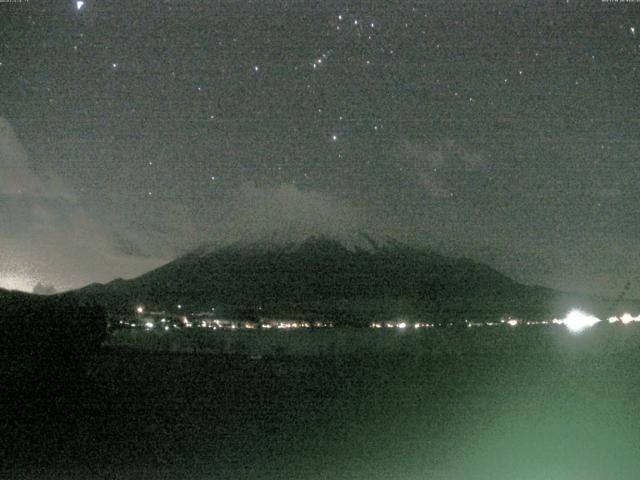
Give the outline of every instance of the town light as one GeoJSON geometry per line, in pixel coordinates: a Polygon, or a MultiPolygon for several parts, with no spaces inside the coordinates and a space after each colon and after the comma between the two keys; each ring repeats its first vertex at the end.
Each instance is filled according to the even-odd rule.
{"type": "Polygon", "coordinates": [[[586,329],[591,327],[600,322],[600,319],[592,315],[588,314],[576,309],[574,309],[568,313],[564,320],[563,319],[563,323],[572,333],[578,333],[586,329]]]}
{"type": "Polygon", "coordinates": [[[623,324],[627,324],[632,322],[636,322],[640,321],[640,315],[635,317],[628,313],[624,313],[620,318],[620,319],[623,324]]]}

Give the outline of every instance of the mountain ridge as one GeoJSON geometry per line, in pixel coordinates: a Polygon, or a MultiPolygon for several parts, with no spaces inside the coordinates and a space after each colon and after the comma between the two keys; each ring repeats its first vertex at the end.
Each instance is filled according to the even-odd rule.
{"type": "Polygon", "coordinates": [[[357,231],[352,233],[332,234],[324,233],[303,235],[299,234],[292,237],[285,232],[272,232],[257,239],[253,238],[234,240],[226,243],[206,244],[200,246],[187,253],[205,255],[216,252],[222,249],[230,249],[252,251],[259,251],[291,249],[313,242],[332,242],[352,252],[359,250],[368,251],[374,251],[382,246],[400,243],[391,237],[387,236],[374,237],[370,234],[362,231],[357,231]]]}
{"type": "Polygon", "coordinates": [[[447,257],[427,248],[401,242],[389,237],[379,239],[361,232],[349,240],[331,235],[310,235],[299,241],[269,238],[259,241],[233,242],[220,246],[203,246],[179,257],[175,260],[131,280],[118,279],[103,285],[93,284],[69,294],[85,297],[105,306],[111,312],[130,313],[136,305],[143,304],[150,308],[171,311],[181,304],[183,312],[214,311],[219,315],[242,318],[254,318],[262,316],[324,318],[355,325],[400,316],[407,316],[435,321],[492,320],[507,316],[537,319],[565,315],[566,310],[577,303],[604,311],[606,301],[595,297],[573,295],[543,287],[520,284],[488,265],[463,257],[447,257]]]}

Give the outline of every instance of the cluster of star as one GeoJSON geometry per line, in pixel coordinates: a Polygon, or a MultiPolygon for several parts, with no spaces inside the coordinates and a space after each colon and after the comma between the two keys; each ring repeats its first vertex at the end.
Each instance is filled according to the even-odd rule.
{"type": "MultiPolygon", "coordinates": [[[[181,66],[172,58],[159,73],[169,77],[172,90],[166,93],[182,100],[169,103],[181,112],[167,112],[190,120],[191,129],[215,133],[231,124],[226,107],[220,107],[220,84],[211,78],[211,72],[217,70],[238,84],[246,83],[247,97],[264,89],[271,89],[277,95],[298,95],[297,105],[302,106],[290,120],[309,138],[308,132],[314,132],[318,141],[308,141],[309,148],[314,148],[327,159],[339,160],[341,165],[360,161],[369,166],[371,158],[360,159],[361,146],[370,142],[390,141],[407,127],[423,130],[434,122],[451,129],[462,118],[480,118],[483,111],[508,107],[526,97],[551,98],[568,94],[566,83],[547,78],[548,65],[558,62],[558,51],[541,37],[539,42],[501,46],[500,55],[508,55],[510,61],[498,62],[483,70],[482,82],[471,73],[482,66],[482,45],[476,46],[478,55],[468,58],[463,52],[475,27],[473,21],[462,18],[451,21],[447,31],[438,27],[427,7],[412,6],[395,15],[388,15],[383,11],[356,9],[335,12],[313,26],[316,31],[281,62],[274,62],[269,48],[260,49],[243,42],[242,32],[237,31],[220,36],[211,42],[219,56],[211,54],[204,69],[197,65],[181,66]],[[417,101],[426,104],[417,117],[408,115],[399,124],[395,104],[403,89],[414,93],[417,101]],[[232,55],[233,61],[216,65],[226,55],[232,55]]],[[[327,177],[313,174],[301,157],[277,162],[255,162],[259,169],[235,168],[234,172],[253,172],[287,178],[291,181],[327,177]]],[[[137,60],[129,57],[130,52],[110,49],[114,56],[103,63],[123,90],[141,70],[133,70],[137,60]]],[[[584,49],[573,61],[575,74],[570,87],[586,91],[592,87],[589,75],[594,73],[599,53],[591,49],[584,49]]],[[[148,169],[148,187],[142,190],[148,198],[156,193],[151,186],[162,184],[152,179],[168,170],[164,158],[153,161],[142,158],[148,169]]],[[[224,157],[217,163],[203,164],[201,176],[209,184],[219,186],[220,178],[230,178],[220,173],[219,163],[236,161],[224,157]]],[[[80,52],[91,30],[79,32],[73,46],[74,52],[80,52]]],[[[73,3],[80,19],[93,7],[80,0],[73,3]]],[[[127,112],[142,119],[147,113],[144,107],[132,105],[127,112]]],[[[268,45],[276,34],[266,28],[262,34],[264,44],[268,45]]],[[[621,25],[622,32],[635,38],[636,26],[621,25]]],[[[576,40],[567,35],[567,46],[571,48],[576,40]]],[[[55,95],[52,91],[48,102],[56,104],[55,95]]],[[[198,40],[194,52],[207,42],[198,40]]],[[[265,106],[257,105],[254,109],[261,111],[265,106]]],[[[259,112],[266,117],[274,114],[259,112]]]]}

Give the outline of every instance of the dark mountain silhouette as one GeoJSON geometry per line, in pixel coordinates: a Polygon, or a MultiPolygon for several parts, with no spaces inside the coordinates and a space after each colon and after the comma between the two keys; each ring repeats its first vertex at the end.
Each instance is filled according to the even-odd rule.
{"type": "Polygon", "coordinates": [[[0,289],[0,347],[6,355],[25,355],[32,358],[39,357],[56,358],[65,357],[72,358],[97,349],[106,336],[107,326],[104,308],[94,303],[84,301],[69,295],[42,296],[0,289]]]}
{"type": "Polygon", "coordinates": [[[280,316],[329,319],[355,324],[404,316],[439,322],[474,320],[495,320],[508,315],[525,319],[538,319],[564,315],[570,307],[581,306],[603,315],[613,307],[612,302],[592,296],[572,295],[546,288],[519,284],[486,265],[464,258],[445,257],[426,249],[407,245],[388,239],[380,241],[363,234],[346,239],[318,235],[296,242],[267,239],[256,242],[240,242],[217,248],[203,247],[133,280],[116,280],[105,285],[93,284],[72,294],[102,304],[112,313],[130,313],[138,303],[154,309],[176,310],[178,304],[187,312],[215,310],[218,315],[246,318],[280,316]]]}
{"type": "MultiPolygon", "coordinates": [[[[78,431],[75,420],[69,421],[82,407],[94,398],[101,398],[101,391],[92,379],[91,372],[101,345],[107,334],[107,325],[104,309],[97,305],[81,303],[78,299],[67,296],[44,296],[0,290],[0,358],[2,365],[0,372],[0,384],[3,388],[0,403],[0,429],[3,433],[7,454],[3,452],[0,456],[3,460],[21,458],[35,446],[40,445],[43,438],[53,438],[57,446],[62,435],[78,438],[78,431]],[[24,432],[36,432],[25,438],[24,432]]],[[[50,446],[45,452],[36,448],[38,461],[57,449],[50,446]]]]}

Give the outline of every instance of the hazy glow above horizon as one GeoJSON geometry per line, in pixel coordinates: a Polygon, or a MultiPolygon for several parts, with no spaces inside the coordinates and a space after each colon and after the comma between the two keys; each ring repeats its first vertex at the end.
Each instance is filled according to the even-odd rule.
{"type": "Polygon", "coordinates": [[[33,287],[35,283],[33,278],[27,276],[13,275],[4,275],[0,277],[0,288],[8,290],[15,290],[32,293],[33,287]]]}

